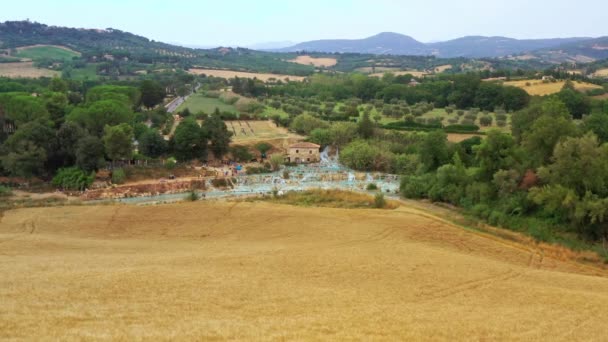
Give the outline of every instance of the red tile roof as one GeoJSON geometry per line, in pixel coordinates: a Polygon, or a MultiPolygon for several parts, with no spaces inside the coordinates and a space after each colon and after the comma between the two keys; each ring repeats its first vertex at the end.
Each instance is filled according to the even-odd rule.
{"type": "Polygon", "coordinates": [[[308,142],[299,142],[301,143],[296,143],[289,146],[289,148],[308,148],[319,149],[320,147],[320,145],[308,142]]]}

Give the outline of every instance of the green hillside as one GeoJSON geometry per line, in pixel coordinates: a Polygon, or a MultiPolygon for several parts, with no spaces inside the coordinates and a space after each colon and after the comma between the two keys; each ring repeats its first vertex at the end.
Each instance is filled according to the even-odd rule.
{"type": "Polygon", "coordinates": [[[44,46],[35,46],[29,47],[19,48],[17,53],[13,55],[21,58],[28,58],[34,60],[34,61],[43,59],[60,60],[70,60],[74,57],[79,57],[80,53],[70,49],[62,47],[56,46],[51,46],[48,45],[44,46]]]}

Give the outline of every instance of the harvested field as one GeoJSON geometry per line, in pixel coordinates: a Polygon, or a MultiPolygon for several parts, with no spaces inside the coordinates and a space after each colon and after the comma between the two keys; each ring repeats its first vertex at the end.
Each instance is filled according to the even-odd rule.
{"type": "Polygon", "coordinates": [[[434,68],[434,71],[438,73],[441,73],[446,71],[447,70],[452,69],[452,65],[441,65],[443,66],[438,66],[434,68]]]}
{"type": "Polygon", "coordinates": [[[59,72],[47,69],[39,68],[35,67],[32,62],[17,62],[15,63],[0,63],[0,76],[4,77],[15,78],[28,78],[49,77],[53,77],[61,75],[59,72]]]}
{"type": "Polygon", "coordinates": [[[304,56],[299,56],[294,59],[288,61],[290,62],[305,65],[312,65],[316,67],[329,67],[333,66],[337,64],[337,60],[334,58],[317,58],[306,55],[304,56]]]}
{"type": "MultiPolygon", "coordinates": [[[[543,83],[543,81],[539,80],[520,80],[518,81],[512,81],[504,82],[504,86],[505,85],[515,86],[523,89],[531,95],[537,95],[541,96],[553,94],[559,92],[563,87],[566,81],[560,81],[543,83]],[[526,85],[528,82],[530,85],[526,85]]],[[[584,91],[592,89],[599,89],[603,87],[594,84],[582,82],[573,82],[575,89],[580,91],[584,91]]]]}
{"type": "Polygon", "coordinates": [[[392,210],[306,208],[266,203],[199,202],[160,206],[83,206],[12,210],[5,213],[0,222],[0,339],[45,340],[218,340],[549,340],[554,341],[603,340],[608,334],[605,318],[608,314],[608,279],[604,270],[556,259],[529,245],[523,245],[462,229],[419,209],[402,207],[392,210]]]}
{"type": "Polygon", "coordinates": [[[237,71],[226,70],[210,69],[193,68],[188,70],[190,73],[198,75],[204,74],[210,76],[225,78],[233,78],[237,77],[242,78],[256,78],[265,82],[271,79],[281,80],[285,81],[288,79],[292,81],[303,81],[305,77],[289,75],[274,74],[264,73],[256,73],[237,71]]]}
{"type": "Polygon", "coordinates": [[[605,69],[600,69],[595,72],[594,75],[596,77],[608,77],[608,68],[603,68],[605,69]]]}
{"type": "Polygon", "coordinates": [[[506,59],[513,60],[520,60],[525,61],[529,60],[538,59],[538,57],[528,54],[524,54],[526,55],[522,55],[509,57],[506,59]]]}
{"type": "Polygon", "coordinates": [[[458,143],[473,137],[478,136],[482,138],[483,138],[483,135],[475,134],[470,134],[452,133],[448,133],[447,135],[448,141],[455,143],[458,143]]]}
{"type": "Polygon", "coordinates": [[[417,71],[409,70],[407,71],[392,71],[378,72],[370,74],[370,76],[375,77],[382,77],[384,74],[389,72],[397,76],[403,75],[410,74],[415,77],[423,77],[429,74],[421,71],[417,71]]]}
{"type": "Polygon", "coordinates": [[[282,127],[278,127],[271,121],[239,120],[234,121],[225,121],[227,127],[229,131],[233,132],[232,142],[241,143],[247,141],[261,141],[288,138],[295,135],[290,133],[289,133],[287,129],[282,127]]]}

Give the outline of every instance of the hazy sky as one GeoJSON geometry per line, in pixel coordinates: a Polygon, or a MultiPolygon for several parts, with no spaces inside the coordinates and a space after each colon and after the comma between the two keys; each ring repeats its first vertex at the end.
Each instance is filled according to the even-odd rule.
{"type": "Polygon", "coordinates": [[[114,28],[142,35],[155,40],[201,45],[237,45],[244,46],[256,43],[288,40],[297,42],[324,38],[361,38],[385,31],[391,31],[406,34],[424,42],[450,39],[468,35],[498,35],[519,38],[535,38],[608,35],[608,23],[605,18],[608,11],[608,0],[458,0],[454,1],[426,0],[407,1],[385,0],[312,0],[302,1],[280,0],[231,0],[199,1],[111,0],[92,1],[76,0],[21,1],[2,1],[0,13],[0,21],[28,19],[51,25],[92,28],[114,28]]]}

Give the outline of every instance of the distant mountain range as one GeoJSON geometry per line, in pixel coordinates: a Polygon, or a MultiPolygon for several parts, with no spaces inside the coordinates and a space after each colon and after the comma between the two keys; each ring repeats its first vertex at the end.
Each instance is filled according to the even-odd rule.
{"type": "MultiPolygon", "coordinates": [[[[253,50],[280,52],[295,52],[300,51],[330,53],[340,53],[383,54],[421,56],[481,58],[486,57],[519,60],[523,63],[533,63],[532,58],[541,63],[590,62],[601,59],[608,59],[608,37],[592,38],[587,37],[544,39],[527,39],[523,40],[501,37],[470,36],[442,42],[422,43],[411,37],[396,33],[386,32],[362,39],[339,39],[310,41],[289,46],[292,42],[274,42],[257,44],[246,49],[206,49],[205,42],[187,47],[163,43],[140,36],[114,29],[82,29],[52,26],[26,21],[0,22],[0,51],[23,46],[41,44],[66,46],[82,53],[84,58],[88,58],[110,54],[146,63],[154,61],[162,61],[170,63],[183,62],[217,68],[242,67],[256,65],[265,70],[269,68],[264,58],[259,58],[253,50]]],[[[295,74],[312,72],[309,67],[287,62],[283,56],[279,54],[260,52],[265,58],[274,60],[274,69],[280,63],[284,69],[300,68],[295,74]]]]}
{"type": "Polygon", "coordinates": [[[363,39],[342,39],[318,40],[300,43],[289,47],[274,50],[282,52],[310,51],[330,53],[359,53],[405,55],[432,55],[445,58],[462,57],[472,58],[491,57],[501,57],[529,53],[538,58],[545,57],[556,61],[596,59],[608,58],[608,37],[597,38],[583,37],[544,39],[526,39],[522,40],[504,37],[469,36],[443,42],[427,43],[422,43],[407,35],[389,32],[385,32],[363,39]]]}

